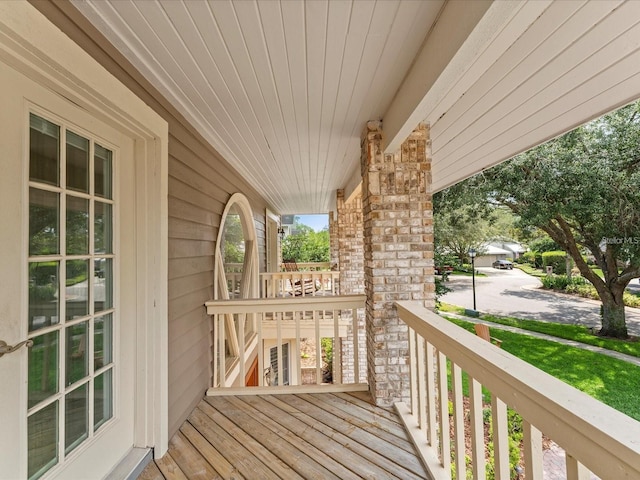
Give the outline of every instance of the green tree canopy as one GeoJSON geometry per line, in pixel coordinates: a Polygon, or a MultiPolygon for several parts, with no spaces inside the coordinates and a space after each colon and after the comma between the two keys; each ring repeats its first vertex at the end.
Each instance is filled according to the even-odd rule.
{"type": "Polygon", "coordinates": [[[282,243],[282,259],[291,259],[301,263],[312,262],[330,262],[329,243],[329,233],[326,228],[318,232],[315,231],[309,226],[299,223],[299,217],[295,217],[294,224],[294,233],[285,237],[282,243]]]}
{"type": "Polygon", "coordinates": [[[473,192],[491,202],[506,206],[518,215],[523,226],[540,228],[571,256],[582,275],[594,285],[603,303],[602,335],[626,337],[627,333],[622,295],[629,282],[640,275],[640,103],[635,103],[591,122],[482,173],[452,188],[447,194],[454,197],[457,192],[473,192]],[[591,270],[582,255],[585,249],[592,254],[604,274],[603,280],[591,270]]]}

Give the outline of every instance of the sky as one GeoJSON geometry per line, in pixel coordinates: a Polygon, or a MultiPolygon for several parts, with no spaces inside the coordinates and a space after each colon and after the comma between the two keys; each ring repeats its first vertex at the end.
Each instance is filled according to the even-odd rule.
{"type": "Polygon", "coordinates": [[[328,227],[328,214],[318,214],[316,215],[296,215],[299,219],[300,223],[308,226],[312,228],[319,233],[323,228],[328,227]]]}

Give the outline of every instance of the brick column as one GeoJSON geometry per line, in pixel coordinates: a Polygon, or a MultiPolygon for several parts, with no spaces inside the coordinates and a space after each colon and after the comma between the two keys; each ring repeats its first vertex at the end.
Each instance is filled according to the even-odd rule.
{"type": "Polygon", "coordinates": [[[331,270],[335,271],[339,271],[339,259],[338,255],[339,251],[338,240],[338,226],[337,219],[334,211],[329,212],[329,236],[330,260],[331,270]]]}
{"type": "Polygon", "coordinates": [[[427,307],[434,307],[435,301],[433,242],[433,220],[431,186],[431,147],[428,127],[422,124],[404,141],[399,152],[388,156],[383,153],[383,135],[380,122],[369,122],[363,135],[361,164],[363,181],[362,191],[364,230],[365,264],[364,272],[367,301],[366,315],[367,323],[368,379],[372,395],[379,406],[388,407],[401,400],[410,403],[408,352],[408,327],[400,321],[393,303],[402,300],[419,300],[427,307]]]}
{"type": "Polygon", "coordinates": [[[337,190],[337,237],[338,257],[340,276],[340,294],[364,294],[364,247],[362,202],[360,194],[349,202],[345,201],[343,190],[337,190]]]}
{"type": "MultiPolygon", "coordinates": [[[[353,197],[350,201],[346,201],[343,190],[337,190],[337,247],[340,276],[339,285],[339,295],[364,294],[364,246],[362,200],[360,194],[353,197]]],[[[349,322],[346,337],[340,339],[343,382],[350,383],[355,381],[354,333],[351,324],[352,311],[341,311],[342,319],[349,322]]],[[[366,347],[365,316],[364,312],[359,312],[358,317],[357,342],[360,354],[359,363],[359,382],[367,382],[366,356],[364,354],[366,347]]]]}

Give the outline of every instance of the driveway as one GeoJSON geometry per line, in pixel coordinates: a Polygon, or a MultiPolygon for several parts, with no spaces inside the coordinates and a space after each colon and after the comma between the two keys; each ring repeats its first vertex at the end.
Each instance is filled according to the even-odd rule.
{"type": "MultiPolygon", "coordinates": [[[[479,311],[495,314],[562,323],[583,325],[600,328],[600,302],[547,291],[538,288],[541,284],[537,278],[527,275],[518,269],[508,270],[499,270],[488,267],[476,269],[488,276],[476,278],[476,306],[479,311]]],[[[472,277],[454,276],[449,277],[447,285],[452,291],[441,297],[441,301],[469,309],[473,308],[472,277]]],[[[640,336],[640,309],[626,308],[627,327],[630,335],[640,336]]]]}

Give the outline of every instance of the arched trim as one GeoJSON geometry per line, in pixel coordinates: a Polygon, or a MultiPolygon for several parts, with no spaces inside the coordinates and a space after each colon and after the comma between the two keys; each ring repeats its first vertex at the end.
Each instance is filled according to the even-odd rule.
{"type": "Polygon", "coordinates": [[[227,216],[235,205],[239,210],[245,243],[245,252],[243,270],[241,298],[259,298],[259,265],[257,243],[257,236],[251,206],[246,196],[241,193],[234,193],[225,206],[218,231],[216,243],[214,264],[214,299],[228,299],[227,281],[224,267],[224,258],[221,248],[225,224],[227,216]]]}

